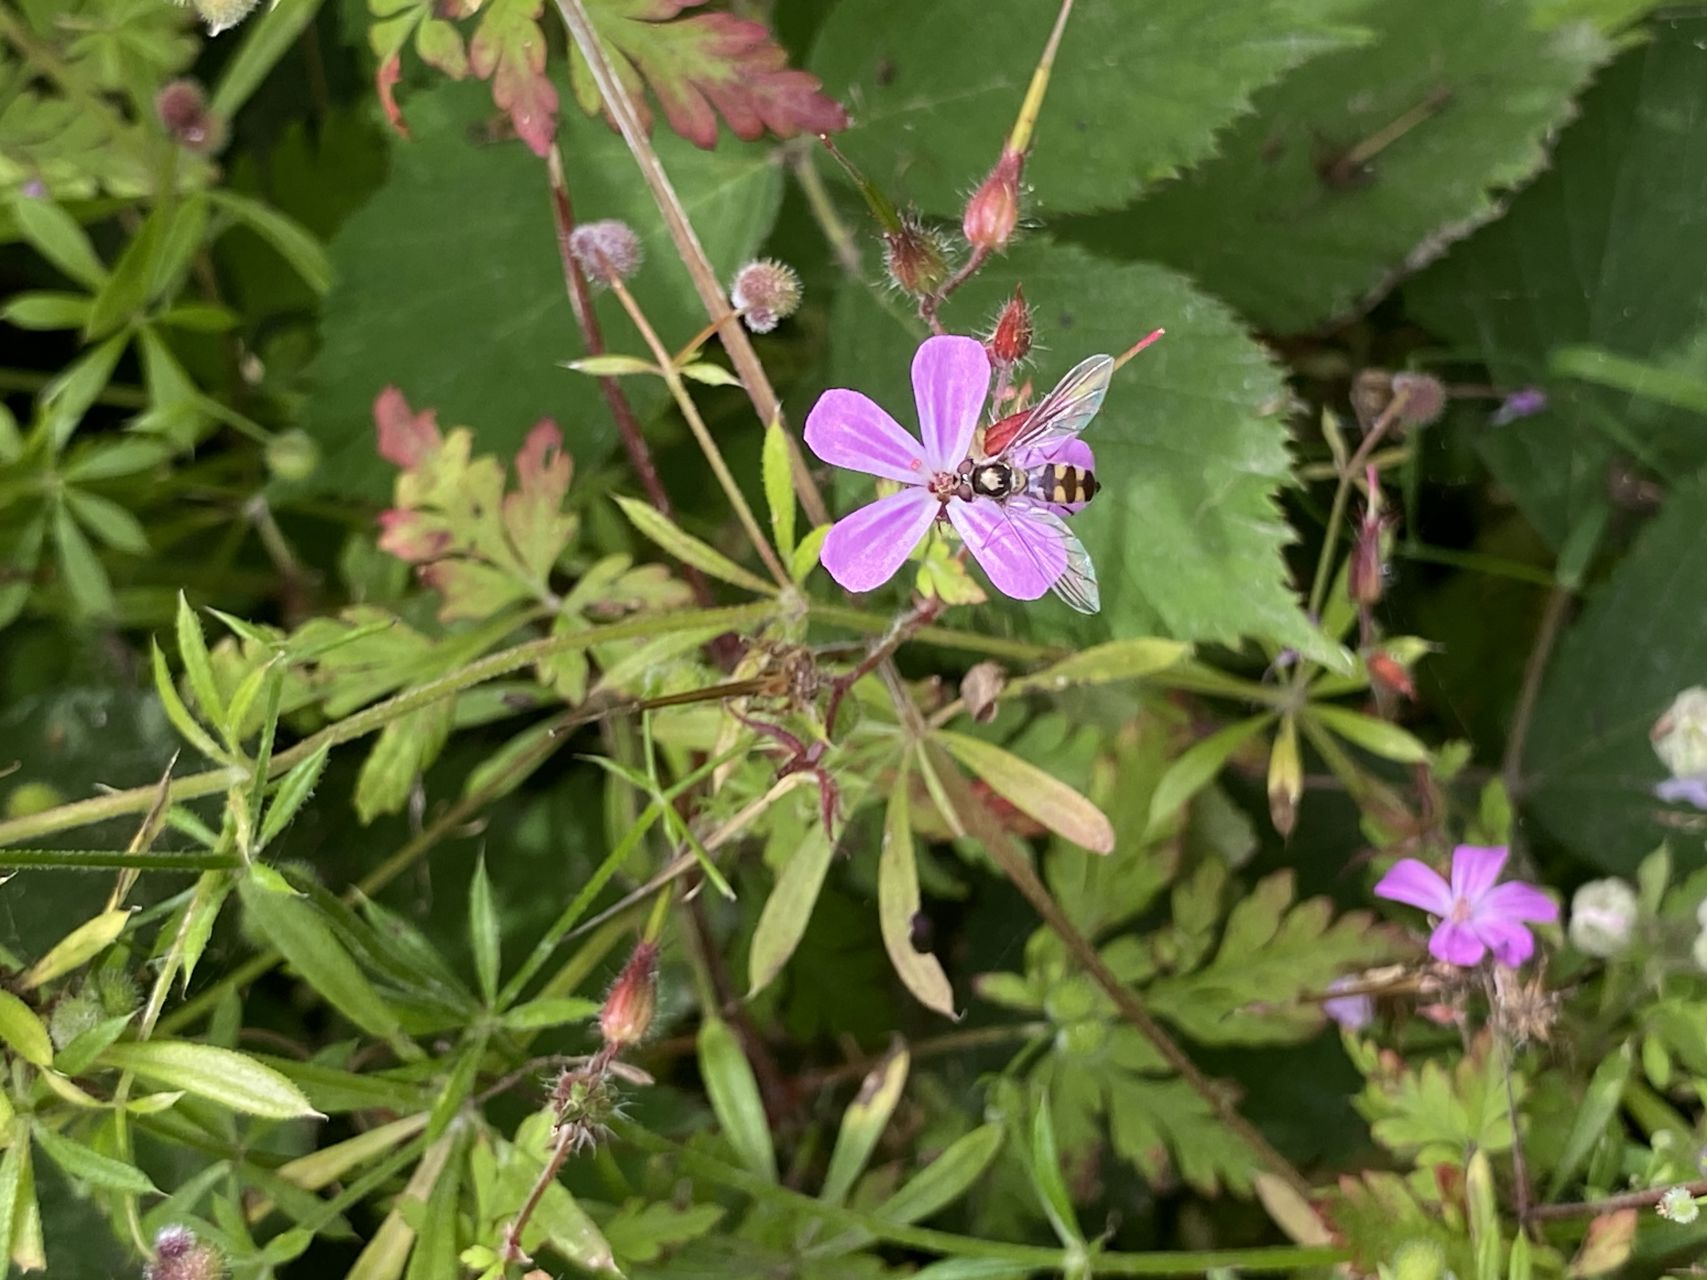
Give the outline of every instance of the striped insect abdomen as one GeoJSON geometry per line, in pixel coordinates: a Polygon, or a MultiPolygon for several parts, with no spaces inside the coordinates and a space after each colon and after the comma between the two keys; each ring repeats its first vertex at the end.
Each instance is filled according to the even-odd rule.
{"type": "Polygon", "coordinates": [[[1052,504],[1074,504],[1088,502],[1100,490],[1100,485],[1092,471],[1065,463],[1054,462],[1034,469],[1030,474],[1028,487],[1033,497],[1052,504]]]}

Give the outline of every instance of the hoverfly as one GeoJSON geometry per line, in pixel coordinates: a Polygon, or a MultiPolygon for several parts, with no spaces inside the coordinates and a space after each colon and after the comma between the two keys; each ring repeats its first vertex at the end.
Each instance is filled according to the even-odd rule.
{"type": "Polygon", "coordinates": [[[1084,546],[1053,507],[1088,502],[1101,487],[1091,470],[1060,461],[1021,457],[1062,445],[1080,435],[1099,411],[1118,361],[1107,355],[1095,355],[1079,363],[1035,406],[997,421],[986,430],[982,456],[964,460],[958,469],[961,481],[955,496],[969,502],[983,497],[999,505],[1011,535],[1042,571],[1032,540],[1043,538],[1055,541],[1065,553],[1065,566],[1050,589],[1070,607],[1085,613],[1099,612],[1100,598],[1094,566],[1084,546]]]}

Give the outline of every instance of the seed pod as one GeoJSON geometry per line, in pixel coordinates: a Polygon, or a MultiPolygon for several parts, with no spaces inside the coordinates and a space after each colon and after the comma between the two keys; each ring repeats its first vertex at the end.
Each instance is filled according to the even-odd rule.
{"type": "Polygon", "coordinates": [[[747,263],[737,273],[732,284],[730,296],[732,304],[740,313],[747,328],[754,333],[770,333],[781,320],[793,314],[798,308],[802,295],[801,281],[793,269],[778,261],[765,259],[747,263]]]}
{"type": "Polygon", "coordinates": [[[1392,375],[1391,386],[1395,397],[1404,396],[1404,402],[1399,414],[1401,421],[1410,426],[1422,426],[1436,421],[1443,413],[1447,397],[1445,385],[1437,378],[1428,374],[1412,372],[1403,372],[1392,375]]]}
{"type": "Polygon", "coordinates": [[[902,214],[898,229],[884,234],[885,251],[884,258],[886,271],[892,281],[906,293],[916,296],[928,295],[944,282],[948,275],[947,259],[941,234],[923,223],[914,213],[902,214]]]}
{"type": "Polygon", "coordinates": [[[969,245],[987,252],[999,252],[1005,248],[1017,227],[1019,212],[1019,181],[1024,157],[1012,151],[1004,151],[1001,158],[967,203],[963,216],[963,233],[969,245]]]}
{"type": "Polygon", "coordinates": [[[608,285],[614,280],[627,280],[637,272],[643,261],[644,253],[638,237],[629,225],[613,218],[582,224],[570,233],[569,251],[592,281],[608,285]]]}
{"type": "Polygon", "coordinates": [[[1033,322],[1030,308],[1025,300],[1022,289],[1016,285],[1013,296],[1003,305],[987,347],[992,363],[998,366],[1014,364],[1026,358],[1031,348],[1033,339],[1033,322]]]}
{"type": "Polygon", "coordinates": [[[997,700],[1005,683],[1005,670],[996,662],[982,662],[972,667],[963,678],[960,687],[961,697],[969,714],[979,723],[987,723],[995,717],[997,709],[997,700]]]}

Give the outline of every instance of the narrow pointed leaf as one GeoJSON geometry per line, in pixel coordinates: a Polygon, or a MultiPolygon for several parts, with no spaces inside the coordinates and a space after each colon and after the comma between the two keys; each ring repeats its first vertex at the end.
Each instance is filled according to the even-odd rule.
{"type": "Polygon", "coordinates": [[[483,1001],[490,1007],[495,1001],[500,973],[501,955],[500,924],[483,856],[478,859],[469,889],[469,930],[477,977],[483,1001]]]}
{"type": "Polygon", "coordinates": [[[280,781],[264,816],[258,844],[263,850],[279,836],[312,794],[328,759],[331,744],[326,744],[288,771],[280,781]]]}
{"type": "Polygon", "coordinates": [[[1386,721],[1341,707],[1321,704],[1311,706],[1308,714],[1329,731],[1378,756],[1399,763],[1419,763],[1428,760],[1428,749],[1420,740],[1405,730],[1386,721]]]}
{"type": "Polygon", "coordinates": [[[0,988],[0,1039],[29,1064],[45,1069],[51,1066],[53,1055],[52,1043],[46,1028],[37,1014],[16,995],[0,988]]]}
{"type": "Polygon", "coordinates": [[[796,507],[787,439],[780,422],[774,421],[767,426],[762,452],[762,478],[775,544],[784,561],[789,560],[795,552],[796,507]]]}
{"type": "Polygon", "coordinates": [[[727,558],[711,547],[683,531],[667,518],[643,502],[618,495],[615,499],[624,514],[640,533],[676,559],[730,584],[760,594],[775,594],[775,587],[727,558]]]}
{"type": "Polygon", "coordinates": [[[241,1113],[273,1119],[288,1119],[320,1115],[297,1087],[282,1074],[246,1055],[212,1045],[157,1039],[148,1042],[114,1044],[100,1057],[103,1064],[131,1071],[146,1080],[207,1099],[241,1113]]]}
{"type": "Polygon", "coordinates": [[[226,753],[194,718],[182,701],[163,654],[157,643],[151,643],[151,658],[156,692],[171,723],[188,742],[209,759],[226,760],[226,753]]]}
{"type": "Polygon", "coordinates": [[[1033,690],[1053,691],[1077,684],[1094,684],[1142,678],[1173,666],[1191,653],[1191,646],[1182,642],[1152,637],[1135,637],[1114,641],[1083,650],[1035,674],[1010,683],[1009,694],[1033,690]]]}
{"type": "Polygon", "coordinates": [[[857,1096],[844,1113],[820,1197],[825,1202],[838,1205],[844,1202],[860,1174],[864,1171],[900,1099],[909,1071],[910,1057],[903,1045],[897,1044],[867,1075],[857,1096]]]}
{"type": "Polygon", "coordinates": [[[1227,727],[1195,743],[1176,759],[1158,781],[1151,797],[1149,830],[1153,833],[1182,809],[1195,795],[1212,781],[1235,752],[1269,723],[1273,716],[1259,715],[1227,727]]]}
{"type": "Polygon", "coordinates": [[[1092,852],[1106,854],[1114,849],[1114,831],[1107,817],[1093,803],[1044,770],[984,740],[941,730],[937,739],[971,771],[1022,812],[1060,836],[1092,852]]]}
{"type": "Polygon", "coordinates": [[[157,1193],[158,1189],[142,1171],[134,1166],[101,1154],[80,1143],[56,1133],[44,1125],[38,1124],[31,1129],[33,1138],[47,1156],[68,1176],[97,1188],[133,1194],[157,1193]]]}
{"type": "Polygon", "coordinates": [[[948,1017],[955,1017],[953,990],[936,956],[917,950],[912,943],[913,921],[921,906],[907,794],[907,778],[904,772],[891,789],[878,868],[879,923],[884,945],[897,974],[916,998],[929,1008],[948,1017]]]}
{"type": "Polygon", "coordinates": [[[778,1177],[770,1129],[755,1077],[738,1039],[726,1023],[714,1015],[704,1020],[697,1038],[700,1069],[713,1108],[723,1132],[743,1165],[752,1173],[774,1183],[778,1177]]]}
{"type": "Polygon", "coordinates": [[[833,842],[821,825],[814,825],[789,857],[762,909],[749,951],[749,996],[755,995],[769,985],[791,957],[803,937],[826,876],[833,852],[833,842]]]}

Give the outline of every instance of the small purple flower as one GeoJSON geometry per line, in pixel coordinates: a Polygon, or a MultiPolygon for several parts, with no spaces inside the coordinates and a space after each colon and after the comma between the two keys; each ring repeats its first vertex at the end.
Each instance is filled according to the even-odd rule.
{"type": "MultiPolygon", "coordinates": [[[[946,517],[997,588],[1015,599],[1037,599],[1046,593],[1066,568],[1066,552],[1053,530],[1021,506],[1004,506],[985,498],[958,498],[963,479],[956,469],[967,456],[988,392],[992,368],[983,344],[969,337],[941,335],[924,340],[914,356],[912,378],[923,444],[869,398],[848,388],[827,390],[810,411],[803,436],[817,457],[833,465],[898,482],[902,489],[853,512],[832,526],[820,556],[829,574],[848,591],[867,592],[891,579],[937,518],[946,517]]],[[[1042,451],[1029,451],[1015,463],[1041,460],[1042,451]]],[[[1079,455],[1057,448],[1053,456],[1079,462],[1079,455]]]]}
{"type": "Polygon", "coordinates": [[[1541,413],[1548,407],[1548,396],[1541,389],[1532,386],[1522,388],[1510,394],[1491,417],[1492,425],[1500,426],[1541,413]]]}
{"type": "Polygon", "coordinates": [[[1450,883],[1421,861],[1407,858],[1397,863],[1374,888],[1375,895],[1417,907],[1439,918],[1429,941],[1429,952],[1443,962],[1466,967],[1477,965],[1489,951],[1502,966],[1518,967],[1532,955],[1535,943],[1524,922],[1553,923],[1559,919],[1558,906],[1536,887],[1519,881],[1495,884],[1508,856],[1508,848],[1461,845],[1454,850],[1450,883]]]}
{"type": "Polygon", "coordinates": [[[1668,779],[1656,785],[1653,792],[1656,798],[1666,803],[1691,805],[1697,809],[1707,810],[1707,777],[1683,777],[1668,779]]]}
{"type": "MultiPolygon", "coordinates": [[[[1346,1030],[1357,1031],[1368,1025],[1374,1018],[1374,1001],[1367,993],[1356,993],[1322,1000],[1322,1007],[1326,1015],[1346,1030]]],[[[1356,984],[1355,978],[1339,978],[1328,985],[1329,992],[1343,990],[1356,984]]]]}

